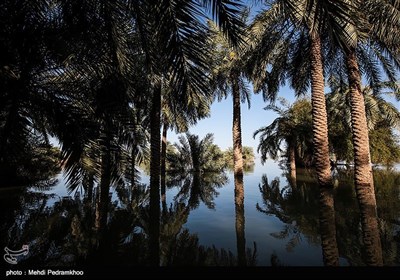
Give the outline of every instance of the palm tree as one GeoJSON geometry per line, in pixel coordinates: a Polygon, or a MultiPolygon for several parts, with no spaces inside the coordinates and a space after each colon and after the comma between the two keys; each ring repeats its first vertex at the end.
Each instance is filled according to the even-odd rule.
{"type": "Polygon", "coordinates": [[[196,124],[198,120],[209,116],[211,101],[212,103],[211,97],[198,94],[193,94],[189,96],[188,104],[182,107],[183,104],[174,104],[173,89],[163,89],[162,108],[162,121],[163,127],[162,136],[161,159],[161,175],[165,177],[165,164],[167,148],[167,133],[168,129],[174,129],[178,133],[188,132],[190,126],[192,126],[196,124]]]}
{"type": "MultiPolygon", "coordinates": [[[[396,86],[390,82],[384,82],[378,84],[373,87],[369,86],[362,87],[362,93],[364,98],[366,118],[370,141],[371,158],[372,162],[381,163],[386,160],[390,161],[391,157],[383,154],[378,158],[378,149],[382,149],[382,146],[389,145],[393,140],[389,135],[392,128],[397,127],[400,123],[400,114],[395,106],[384,98],[385,95],[391,95],[398,96],[400,92],[391,90],[396,86]],[[384,134],[389,136],[385,145],[379,145],[379,141],[378,137],[374,137],[378,130],[382,133],[381,138],[384,134]],[[378,91],[373,90],[378,87],[382,88],[378,91]]],[[[351,139],[352,124],[351,121],[351,104],[349,88],[332,81],[331,84],[332,92],[327,94],[328,119],[330,135],[330,144],[333,152],[338,160],[352,161],[354,159],[352,151],[353,147],[351,139]]],[[[391,152],[395,155],[395,149],[391,152]]]]}
{"type": "Polygon", "coordinates": [[[264,164],[268,156],[275,160],[281,151],[282,142],[285,142],[286,146],[285,154],[288,157],[290,170],[293,175],[294,180],[295,179],[296,161],[300,162],[300,159],[304,164],[309,164],[311,160],[306,159],[310,152],[312,145],[309,139],[309,134],[312,133],[312,122],[310,117],[311,113],[311,105],[309,101],[305,99],[300,99],[291,105],[287,103],[286,99],[281,98],[280,101],[284,108],[281,108],[275,105],[270,105],[264,108],[266,109],[275,111],[279,116],[269,126],[263,127],[254,132],[253,137],[255,137],[260,133],[260,142],[257,149],[261,154],[261,159],[264,164]]]}
{"type": "MultiPolygon", "coordinates": [[[[146,56],[146,71],[150,78],[153,89],[150,114],[150,140],[151,144],[150,167],[150,207],[154,213],[159,213],[160,189],[160,157],[161,139],[160,135],[161,121],[161,99],[163,84],[168,82],[171,86],[177,104],[188,104],[191,95],[197,93],[205,96],[209,95],[205,65],[207,53],[204,45],[206,33],[206,28],[202,20],[207,17],[206,12],[210,11],[212,15],[217,21],[220,27],[230,39],[232,43],[239,43],[239,30],[240,24],[236,16],[241,5],[235,1],[188,1],[184,2],[176,1],[132,1],[132,6],[136,25],[142,45],[142,50],[146,56]]],[[[158,240],[151,243],[154,248],[153,253],[158,251],[158,240]]],[[[154,223],[155,226],[159,228],[159,223],[154,223]]],[[[159,259],[158,256],[154,256],[154,260],[159,259]]],[[[155,261],[154,265],[159,265],[155,261]]]]}
{"type": "Polygon", "coordinates": [[[49,46],[45,43],[51,40],[53,32],[57,31],[57,24],[54,18],[43,16],[47,13],[52,14],[51,4],[46,1],[33,1],[27,2],[3,1],[0,5],[2,30],[0,47],[2,54],[0,61],[0,168],[0,179],[4,185],[11,183],[27,183],[36,177],[38,166],[31,164],[33,159],[37,158],[37,148],[49,146],[48,133],[50,122],[54,121],[54,116],[62,110],[65,106],[64,102],[45,92],[40,86],[40,74],[49,67],[49,46]]]}
{"type": "Polygon", "coordinates": [[[396,0],[369,0],[371,1],[366,1],[364,5],[357,7],[362,9],[362,11],[366,11],[366,15],[367,19],[370,24],[369,26],[371,29],[370,35],[372,35],[375,41],[380,41],[382,45],[386,47],[391,49],[397,56],[400,55],[399,47],[400,43],[399,34],[400,36],[400,21],[399,14],[400,10],[398,4],[400,3],[396,0]]]}
{"type": "MultiPolygon", "coordinates": [[[[361,78],[357,56],[357,52],[364,61],[371,62],[363,70],[370,75],[372,83],[379,79],[375,65],[377,59],[372,59],[366,54],[376,54],[383,62],[383,68],[391,80],[395,75],[390,66],[390,51],[384,41],[375,46],[370,44],[369,53],[360,45],[363,34],[362,29],[368,29],[363,16],[361,16],[363,12],[373,18],[375,16],[366,10],[362,2],[331,1],[301,1],[298,6],[292,1],[283,1],[286,7],[294,11],[291,16],[296,19],[300,19],[299,24],[304,23],[310,34],[311,75],[312,85],[315,90],[315,74],[319,72],[320,81],[318,92],[323,91],[323,74],[322,60],[314,55],[321,53],[321,31],[325,30],[328,35],[327,49],[331,48],[333,43],[343,51],[344,64],[347,69],[347,77],[349,82],[352,107],[352,127],[354,148],[356,189],[362,213],[367,216],[363,221],[365,244],[372,244],[371,251],[379,252],[379,235],[376,220],[376,205],[372,181],[367,125],[365,113],[364,101],[361,91],[361,78]],[[375,50],[386,50],[386,54],[382,55],[375,50]],[[370,219],[376,222],[364,222],[370,219]],[[385,57],[389,54],[389,60],[385,57]]],[[[324,186],[327,181],[321,179],[328,178],[328,149],[326,136],[326,112],[318,111],[322,113],[323,126],[322,137],[324,146],[317,145],[316,161],[320,184],[324,186]],[[320,150],[325,156],[325,167],[321,161],[323,157],[317,155],[320,150]]],[[[343,69],[343,64],[331,60],[330,64],[342,77],[343,69]]],[[[320,93],[318,99],[312,97],[313,109],[313,116],[316,116],[315,108],[317,104],[324,106],[320,93]],[[314,102],[319,100],[319,103],[314,102]]],[[[371,254],[377,256],[374,264],[383,264],[379,254],[371,254]]],[[[318,142],[316,131],[314,129],[314,143],[318,142]]],[[[318,123],[318,119],[313,119],[315,129],[318,123]]],[[[342,61],[334,55],[326,58],[336,58],[336,61],[342,61]]],[[[369,39],[375,39],[373,34],[369,39]]],[[[391,9],[396,11],[396,6],[391,9]]]]}
{"type": "MultiPolygon", "coordinates": [[[[381,249],[376,213],[376,205],[372,174],[371,160],[369,148],[368,128],[365,111],[365,101],[362,92],[361,82],[362,68],[364,73],[370,80],[370,85],[374,87],[374,91],[379,91],[379,87],[376,88],[380,81],[379,69],[376,69],[376,65],[380,63],[385,73],[392,82],[395,82],[395,76],[396,74],[394,64],[399,70],[398,45],[383,35],[380,29],[384,28],[393,32],[398,32],[398,26],[399,20],[395,17],[387,17],[382,14],[382,9],[377,9],[376,1],[367,1],[367,6],[363,3],[354,1],[353,6],[354,9],[350,10],[354,18],[359,18],[361,22],[348,24],[347,29],[353,29],[357,36],[354,44],[342,44],[342,49],[347,70],[347,75],[350,91],[353,141],[355,169],[355,183],[356,191],[362,213],[367,216],[363,219],[364,235],[364,239],[367,244],[373,244],[369,248],[372,255],[376,256],[369,265],[382,265],[381,249]],[[367,68],[363,65],[368,61],[367,68]],[[363,33],[368,32],[368,36],[363,33]]],[[[400,12],[397,4],[384,1],[379,1],[387,12],[388,7],[392,14],[400,12]]]]}
{"type": "Polygon", "coordinates": [[[223,98],[227,98],[228,94],[231,93],[233,101],[233,119],[232,126],[233,148],[234,175],[243,176],[243,150],[242,143],[241,120],[241,102],[248,102],[248,106],[250,107],[250,92],[245,80],[243,69],[244,57],[244,50],[240,51],[236,50],[230,45],[228,40],[224,37],[222,33],[217,31],[217,27],[213,22],[208,22],[212,33],[209,37],[211,48],[213,52],[211,56],[212,81],[212,87],[218,97],[219,101],[223,98]]]}
{"type": "Polygon", "coordinates": [[[188,131],[185,136],[179,136],[179,144],[175,142],[175,152],[166,155],[169,163],[169,168],[171,172],[205,172],[209,171],[214,172],[221,172],[226,166],[224,159],[224,155],[218,146],[213,143],[213,134],[209,133],[201,140],[199,136],[191,134],[188,131]]]}
{"type": "MultiPolygon", "coordinates": [[[[244,173],[251,172],[254,168],[254,167],[255,161],[254,163],[255,157],[254,152],[252,147],[247,146],[243,146],[242,148],[243,156],[243,169],[244,173]]],[[[226,151],[224,151],[225,160],[226,160],[229,169],[234,170],[233,153],[234,155],[233,149],[232,147],[228,147],[226,151]]]]}
{"type": "Polygon", "coordinates": [[[324,93],[324,68],[323,59],[325,55],[323,46],[325,37],[330,36],[335,38],[339,36],[350,37],[348,33],[338,28],[351,19],[347,13],[348,5],[347,1],[303,1],[279,0],[273,2],[268,10],[258,15],[254,21],[251,28],[254,40],[254,54],[250,60],[249,67],[253,64],[257,66],[249,70],[254,80],[256,91],[263,91],[264,99],[275,100],[279,85],[284,83],[288,77],[297,94],[304,94],[311,84],[311,91],[313,126],[313,137],[315,164],[319,182],[322,187],[328,187],[332,185],[330,172],[327,117],[324,93]]]}
{"type": "Polygon", "coordinates": [[[162,99],[162,123],[163,127],[162,132],[161,161],[161,199],[164,204],[166,197],[166,182],[165,178],[166,174],[167,137],[168,129],[175,129],[177,133],[187,132],[190,126],[196,124],[198,120],[209,116],[211,101],[212,103],[211,97],[198,94],[194,94],[190,95],[189,102],[186,106],[182,107],[182,104],[174,105],[173,89],[169,90],[164,89],[162,99]]]}
{"type": "MultiPolygon", "coordinates": [[[[291,85],[298,94],[304,93],[311,83],[312,123],[315,166],[321,193],[321,201],[323,201],[323,193],[331,191],[333,186],[331,175],[329,155],[328,127],[326,105],[324,91],[324,67],[323,58],[326,57],[324,42],[328,39],[341,42],[345,41],[349,45],[354,44],[352,31],[342,27],[352,20],[348,12],[350,6],[347,1],[303,1],[279,0],[274,2],[268,11],[259,15],[255,20],[252,27],[253,33],[259,43],[254,46],[256,54],[252,60],[258,67],[252,71],[253,77],[260,68],[266,70],[270,68],[269,72],[255,79],[256,90],[263,90],[265,99],[270,99],[274,100],[280,83],[284,83],[286,78],[290,78],[291,85]],[[272,67],[268,67],[268,58],[272,60],[272,67]]],[[[324,222],[320,222],[320,228],[324,230],[324,222]]],[[[332,208],[334,203],[329,203],[332,208]]]]}

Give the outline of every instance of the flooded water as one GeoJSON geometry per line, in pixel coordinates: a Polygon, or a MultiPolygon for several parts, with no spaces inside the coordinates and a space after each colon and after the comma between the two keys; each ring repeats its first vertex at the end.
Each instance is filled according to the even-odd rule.
{"type": "MultiPolygon", "coordinates": [[[[215,174],[211,173],[167,175],[165,199],[161,202],[159,239],[160,241],[160,266],[188,265],[205,266],[229,265],[266,266],[322,266],[328,263],[323,257],[324,252],[320,230],[320,192],[312,171],[297,169],[297,180],[293,180],[277,163],[269,161],[264,165],[256,164],[254,170],[244,176],[243,181],[234,178],[233,173],[215,174]]],[[[28,244],[29,252],[15,256],[16,265],[2,263],[8,268],[23,267],[27,268],[60,266],[69,268],[96,265],[142,266],[148,264],[151,254],[148,243],[151,237],[150,226],[152,220],[149,208],[148,178],[142,174],[143,185],[138,185],[134,189],[111,186],[109,198],[102,202],[96,188],[79,188],[68,194],[65,177],[60,173],[56,178],[32,187],[0,189],[0,203],[1,213],[0,222],[1,246],[16,251],[28,244]]],[[[370,256],[365,251],[359,208],[353,186],[352,172],[344,169],[334,172],[335,183],[333,220],[326,222],[325,236],[336,236],[336,244],[329,243],[331,250],[338,252],[340,266],[353,266],[366,265],[370,256]]],[[[391,266],[400,265],[400,173],[393,169],[380,168],[374,171],[377,202],[378,223],[384,264],[391,266]]]]}

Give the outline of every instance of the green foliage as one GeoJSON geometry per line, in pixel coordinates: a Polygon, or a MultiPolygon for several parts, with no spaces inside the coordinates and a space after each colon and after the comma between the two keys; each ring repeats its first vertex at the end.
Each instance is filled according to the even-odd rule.
{"type": "Polygon", "coordinates": [[[389,165],[396,163],[400,161],[400,148],[399,137],[393,133],[393,129],[385,123],[378,123],[375,129],[369,132],[371,151],[371,161],[374,163],[379,163],[389,165]]]}
{"type": "MultiPolygon", "coordinates": [[[[255,136],[260,133],[260,143],[257,150],[261,153],[261,158],[263,162],[269,157],[276,160],[279,156],[288,157],[288,148],[291,142],[296,146],[296,163],[300,165],[311,165],[313,156],[312,151],[312,123],[311,104],[309,100],[305,99],[299,99],[291,105],[286,104],[284,100],[281,101],[282,105],[287,106],[283,109],[275,106],[268,106],[267,109],[273,110],[280,115],[269,126],[261,128],[254,133],[255,136]]],[[[392,164],[400,160],[400,146],[394,130],[400,123],[400,114],[394,105],[378,95],[374,95],[370,87],[364,87],[363,91],[365,99],[367,119],[369,130],[371,157],[373,163],[388,164],[392,164]]],[[[353,158],[353,148],[351,130],[351,120],[350,101],[347,90],[338,89],[326,95],[327,101],[330,151],[334,161],[339,161],[352,162],[353,158]]]]}
{"type": "Polygon", "coordinates": [[[181,172],[193,171],[197,172],[204,171],[221,171],[226,167],[226,163],[224,160],[224,155],[220,148],[217,145],[213,144],[213,134],[207,134],[204,138],[200,140],[199,136],[188,133],[183,136],[179,136],[179,143],[174,144],[176,151],[168,150],[167,155],[168,171],[181,172]]]}
{"type": "MultiPolygon", "coordinates": [[[[252,147],[247,146],[243,146],[242,149],[243,161],[243,165],[244,171],[249,170],[251,170],[255,163],[255,155],[252,147]]],[[[233,169],[234,165],[233,160],[233,151],[232,147],[230,147],[225,151],[224,152],[224,160],[227,164],[228,169],[233,169]]]]}
{"type": "MultiPolygon", "coordinates": [[[[397,137],[393,130],[398,127],[400,123],[400,113],[394,105],[384,99],[383,94],[394,94],[396,97],[399,93],[390,89],[396,86],[389,82],[385,82],[375,86],[381,88],[377,92],[372,88],[367,86],[361,89],[364,95],[366,116],[369,133],[371,160],[374,163],[391,164],[399,160],[400,147],[397,137]]],[[[347,87],[343,87],[333,84],[334,90],[326,95],[327,103],[330,147],[332,155],[338,160],[349,162],[353,161],[353,146],[351,132],[351,107],[349,92],[347,87]]]]}
{"type": "Polygon", "coordinates": [[[164,112],[164,119],[167,124],[177,123],[176,130],[185,130],[199,118],[207,116],[212,97],[208,80],[208,50],[205,46],[208,27],[205,20],[212,17],[231,44],[236,46],[241,43],[242,24],[237,17],[243,5],[235,1],[155,1],[40,1],[6,1],[0,3],[0,21],[2,28],[0,35],[0,49],[2,53],[0,64],[0,172],[5,171],[4,177],[17,173],[16,167],[9,164],[10,160],[28,156],[30,133],[39,133],[46,139],[50,135],[56,137],[61,144],[63,163],[69,178],[68,182],[72,189],[82,184],[84,178],[95,177],[96,182],[100,179],[104,163],[103,157],[109,158],[113,183],[122,184],[129,176],[133,183],[137,174],[135,165],[148,156],[150,102],[155,85],[162,79],[164,103],[168,105],[169,112],[164,112]]]}
{"type": "Polygon", "coordinates": [[[5,186],[24,185],[36,183],[39,181],[47,179],[53,176],[61,170],[61,153],[59,149],[43,143],[40,138],[34,136],[30,136],[26,139],[21,139],[17,146],[21,149],[17,152],[8,154],[6,156],[7,160],[7,164],[1,164],[2,169],[0,172],[0,178],[1,186],[5,186]]]}
{"type": "Polygon", "coordinates": [[[254,132],[253,137],[255,137],[259,134],[260,142],[257,149],[261,154],[261,159],[264,163],[268,157],[276,160],[281,155],[288,158],[288,150],[291,145],[295,147],[296,159],[297,163],[308,166],[312,164],[312,136],[311,103],[306,99],[300,99],[291,105],[289,105],[285,99],[279,99],[283,108],[272,105],[267,106],[265,109],[275,111],[279,116],[269,126],[263,127],[254,132]]]}
{"type": "MultiPolygon", "coordinates": [[[[234,48],[218,29],[218,26],[209,20],[208,24],[210,29],[208,39],[209,47],[211,51],[209,61],[211,72],[210,82],[211,88],[219,100],[226,98],[231,94],[234,86],[237,85],[239,92],[241,102],[247,102],[250,108],[250,101],[251,95],[250,90],[246,82],[244,70],[244,65],[246,57],[243,49],[234,48]]],[[[241,16],[246,18],[246,12],[241,16]]]]}

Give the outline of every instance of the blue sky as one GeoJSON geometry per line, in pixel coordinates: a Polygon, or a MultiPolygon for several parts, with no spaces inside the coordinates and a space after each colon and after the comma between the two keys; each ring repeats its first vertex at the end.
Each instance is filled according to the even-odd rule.
{"type": "MultiPolygon", "coordinates": [[[[196,126],[190,128],[190,133],[198,135],[202,138],[208,133],[214,133],[214,143],[224,150],[232,146],[232,97],[230,94],[228,98],[219,102],[215,100],[211,108],[211,116],[206,119],[200,120],[196,126]]],[[[247,103],[242,103],[241,107],[242,137],[242,145],[253,147],[255,153],[259,142],[258,137],[253,139],[253,132],[263,126],[269,125],[277,116],[274,112],[262,109],[270,103],[263,101],[262,94],[252,94],[251,99],[251,107],[249,110],[247,103]]],[[[294,100],[294,92],[288,87],[282,87],[279,92],[279,96],[283,97],[292,103],[294,100]]],[[[174,132],[168,131],[168,139],[171,143],[178,142],[178,136],[174,132]]]]}
{"type": "MultiPolygon", "coordinates": [[[[190,128],[190,133],[198,135],[202,138],[208,133],[213,133],[214,137],[214,143],[218,145],[222,150],[232,147],[232,97],[230,94],[228,98],[218,102],[216,99],[212,105],[210,117],[199,121],[197,125],[190,128]]],[[[269,110],[262,109],[271,103],[267,102],[263,102],[262,94],[256,94],[252,93],[251,100],[251,108],[248,109],[247,103],[241,103],[241,110],[242,136],[242,145],[253,147],[255,154],[259,143],[258,135],[255,140],[253,137],[253,132],[263,126],[269,125],[277,116],[277,114],[269,110]]],[[[279,91],[278,97],[283,97],[291,103],[295,101],[294,91],[287,86],[283,86],[279,91]]],[[[172,143],[178,142],[178,136],[176,133],[169,131],[167,139],[172,143]]],[[[394,104],[399,111],[400,109],[400,103],[396,101],[394,97],[385,96],[386,100],[394,104]]],[[[325,92],[329,92],[329,88],[325,87],[325,92]]]]}

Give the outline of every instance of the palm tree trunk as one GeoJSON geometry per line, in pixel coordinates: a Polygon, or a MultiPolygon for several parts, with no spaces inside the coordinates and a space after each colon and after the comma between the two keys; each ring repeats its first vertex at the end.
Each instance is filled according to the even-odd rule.
{"type": "Polygon", "coordinates": [[[103,148],[101,162],[101,175],[99,187],[99,195],[97,203],[96,212],[95,227],[99,232],[103,232],[105,228],[107,222],[109,199],[109,195],[111,180],[111,141],[109,131],[106,127],[106,134],[104,143],[102,144],[103,148]]]}
{"type": "Polygon", "coordinates": [[[167,141],[167,136],[168,126],[169,125],[164,122],[163,127],[162,137],[161,152],[161,199],[163,206],[163,210],[166,205],[166,161],[167,141]]]}
{"type": "Polygon", "coordinates": [[[241,125],[241,111],[240,104],[241,106],[240,93],[238,82],[239,77],[235,72],[231,76],[232,89],[233,101],[233,125],[232,129],[233,141],[234,166],[234,174],[238,176],[243,176],[243,156],[242,148],[241,125]]]}
{"type": "Polygon", "coordinates": [[[295,150],[295,146],[293,143],[289,143],[289,155],[290,171],[289,169],[290,175],[290,183],[293,188],[296,188],[297,186],[296,165],[296,161],[295,163],[296,158],[295,154],[296,154],[295,150]]]}
{"type": "Polygon", "coordinates": [[[39,127],[40,125],[40,131],[43,137],[43,139],[47,147],[51,146],[50,145],[49,137],[47,131],[45,123],[45,119],[42,114],[40,117],[40,122],[39,127]]]}
{"type": "Polygon", "coordinates": [[[166,158],[167,144],[167,140],[168,124],[164,123],[163,126],[162,136],[161,151],[161,176],[165,176],[166,168],[166,158]]]}
{"type": "Polygon", "coordinates": [[[323,253],[323,261],[326,266],[339,266],[339,254],[337,245],[336,234],[336,227],[335,216],[334,203],[333,188],[320,188],[319,213],[320,230],[321,238],[321,245],[323,253]]]}
{"type": "Polygon", "coordinates": [[[160,82],[155,85],[152,100],[152,104],[150,120],[151,153],[150,158],[150,210],[149,233],[150,264],[154,266],[159,266],[160,255],[159,250],[160,219],[160,145],[161,139],[160,135],[161,121],[160,117],[161,113],[161,84],[160,82]]]}
{"type": "Polygon", "coordinates": [[[236,218],[235,222],[236,234],[237,243],[238,265],[241,266],[246,266],[246,257],[245,248],[246,244],[245,233],[245,227],[244,204],[244,191],[243,176],[234,176],[235,182],[235,210],[236,218]]]}
{"type": "Polygon", "coordinates": [[[365,109],[364,97],[361,90],[361,79],[355,50],[353,48],[346,51],[348,74],[351,102],[351,114],[352,132],[354,152],[355,174],[355,185],[357,197],[359,203],[361,214],[361,219],[363,231],[363,240],[367,255],[367,265],[383,265],[382,252],[377,217],[377,210],[370,157],[368,130],[365,109]]]}
{"type": "Polygon", "coordinates": [[[136,186],[136,164],[135,153],[135,149],[136,148],[132,147],[131,154],[131,189],[133,190],[136,186]]]}
{"type": "Polygon", "coordinates": [[[90,203],[92,202],[93,196],[94,180],[94,176],[95,175],[91,174],[88,176],[88,180],[87,182],[85,194],[86,200],[87,201],[90,203]]]}
{"type": "Polygon", "coordinates": [[[313,130],[313,139],[315,163],[318,180],[321,187],[332,187],[331,172],[330,168],[329,153],[328,134],[327,115],[325,98],[324,93],[324,83],[323,68],[321,50],[321,42],[318,34],[313,34],[310,36],[311,44],[311,93],[312,108],[313,130]]]}
{"type": "Polygon", "coordinates": [[[136,186],[136,153],[137,137],[137,133],[136,129],[137,121],[135,114],[133,114],[133,125],[132,134],[134,142],[134,145],[132,146],[131,153],[131,188],[133,194],[133,190],[136,186]]]}
{"type": "Polygon", "coordinates": [[[289,147],[289,155],[290,169],[291,171],[296,170],[295,155],[295,146],[292,144],[290,144],[289,147]]]}

